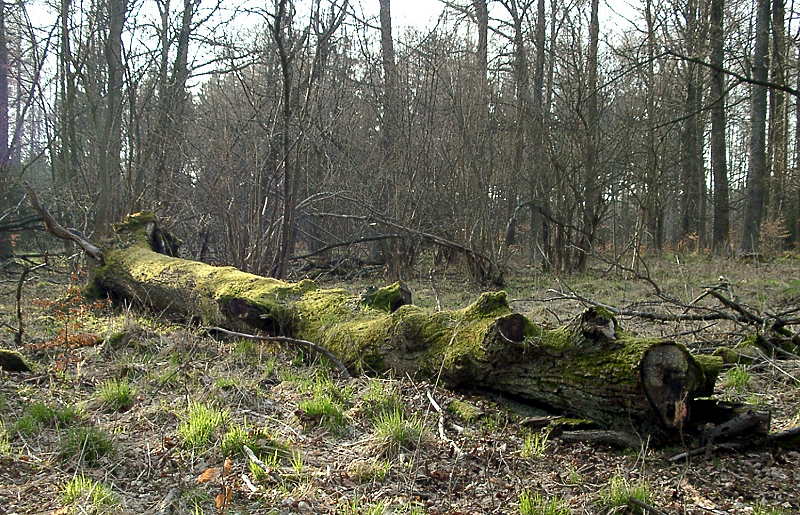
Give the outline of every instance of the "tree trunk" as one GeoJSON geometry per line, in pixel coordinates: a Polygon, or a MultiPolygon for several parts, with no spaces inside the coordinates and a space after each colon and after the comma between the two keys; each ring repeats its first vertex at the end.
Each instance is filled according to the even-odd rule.
{"type": "MultiPolygon", "coordinates": [[[[698,178],[702,176],[702,161],[701,150],[698,144],[698,103],[699,97],[702,93],[699,83],[698,64],[686,61],[686,99],[684,107],[685,119],[683,128],[681,145],[682,149],[682,205],[680,238],[700,237],[702,228],[701,213],[702,191],[700,190],[701,182],[698,178]]],[[[698,45],[698,12],[697,0],[690,0],[687,4],[685,36],[686,40],[686,51],[688,55],[694,55],[698,45]]]]}
{"type": "MultiPolygon", "coordinates": [[[[377,211],[393,217],[397,217],[397,183],[399,162],[398,157],[398,136],[400,132],[400,119],[398,81],[396,61],[392,30],[391,0],[379,0],[379,13],[381,37],[381,54],[383,77],[383,94],[381,100],[382,115],[381,119],[381,145],[382,151],[380,173],[378,180],[379,188],[377,211]]],[[[399,242],[383,241],[372,252],[373,260],[386,262],[390,276],[399,277],[403,273],[398,246],[399,242]]]]}
{"type": "Polygon", "coordinates": [[[99,234],[106,234],[110,229],[110,224],[118,217],[122,199],[121,178],[123,89],[125,66],[122,54],[122,35],[128,7],[127,0],[107,0],[108,30],[108,37],[105,43],[105,57],[107,69],[107,80],[106,101],[101,139],[101,163],[102,169],[98,171],[100,189],[95,222],[95,231],[99,234]]]}
{"type": "Polygon", "coordinates": [[[585,191],[582,208],[582,234],[579,241],[575,267],[576,271],[583,271],[586,266],[588,254],[592,251],[595,232],[598,224],[602,201],[602,184],[598,172],[598,139],[599,135],[598,124],[598,79],[599,7],[599,0],[591,0],[591,7],[589,31],[589,51],[587,59],[586,108],[586,117],[584,155],[584,185],[585,191]]]}
{"type": "MultiPolygon", "coordinates": [[[[5,18],[5,2],[1,2],[0,7],[0,214],[11,205],[9,194],[11,188],[10,153],[8,136],[9,132],[9,108],[8,81],[9,65],[5,18]]],[[[4,260],[11,256],[12,252],[10,233],[0,231],[0,260],[4,260]]]]}
{"type": "MultiPolygon", "coordinates": [[[[765,150],[765,141],[767,110],[767,87],[753,84],[751,88],[751,124],[749,164],[745,214],[740,249],[743,253],[750,253],[758,250],[759,246],[761,225],[768,196],[766,151],[765,150]]],[[[769,45],[770,0],[757,0],[756,38],[752,63],[752,79],[767,82],[767,64],[769,45]]]]}
{"type": "Polygon", "coordinates": [[[714,187],[713,209],[714,215],[712,235],[712,248],[718,254],[727,248],[729,237],[730,211],[726,148],[726,117],[725,113],[726,99],[724,74],[720,71],[724,63],[724,22],[724,0],[712,0],[711,5],[710,35],[711,49],[711,63],[714,67],[711,72],[711,86],[710,99],[712,103],[711,118],[712,125],[711,134],[711,162],[714,187]]]}
{"type": "MultiPolygon", "coordinates": [[[[766,211],[769,220],[781,220],[785,223],[784,217],[785,211],[785,191],[787,183],[788,156],[787,149],[787,124],[786,97],[785,93],[775,88],[770,88],[769,93],[768,162],[771,166],[772,184],[770,188],[770,205],[766,211]]],[[[786,49],[785,34],[785,17],[784,0],[772,0],[772,48],[770,66],[770,82],[780,84],[786,84],[785,53],[786,49]]]]}
{"type": "Polygon", "coordinates": [[[321,289],[311,280],[292,283],[253,275],[228,267],[217,267],[160,254],[151,249],[171,247],[156,226],[152,215],[139,213],[118,226],[117,243],[104,251],[104,265],[95,269],[95,291],[138,302],[154,310],[234,330],[257,330],[311,341],[331,351],[353,371],[393,371],[397,374],[439,379],[448,386],[491,389],[555,408],[572,416],[590,419],[604,427],[640,431],[657,437],[674,436],[693,425],[692,398],[710,395],[722,360],[694,356],[678,344],[634,337],[623,331],[609,313],[601,309],[590,309],[570,324],[554,330],[545,329],[510,309],[504,292],[484,293],[472,304],[461,310],[430,312],[409,304],[399,283],[358,298],[341,289],[321,289]]]}
{"type": "MultiPolygon", "coordinates": [[[[531,152],[536,158],[532,164],[529,173],[529,187],[531,191],[531,199],[544,209],[549,209],[549,199],[550,187],[547,174],[545,143],[544,85],[545,75],[545,0],[537,0],[537,15],[535,33],[535,55],[533,101],[534,118],[531,141],[532,145],[531,152]]],[[[541,230],[538,239],[531,238],[531,255],[535,254],[537,249],[541,248],[543,269],[547,270],[552,260],[550,241],[549,221],[540,215],[539,211],[531,209],[531,229],[539,226],[541,230]]]]}

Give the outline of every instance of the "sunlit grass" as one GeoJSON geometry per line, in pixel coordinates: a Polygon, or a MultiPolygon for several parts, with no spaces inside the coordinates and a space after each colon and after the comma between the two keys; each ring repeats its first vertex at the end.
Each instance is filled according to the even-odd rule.
{"type": "Polygon", "coordinates": [[[215,434],[217,430],[228,417],[227,412],[211,407],[205,404],[197,403],[191,403],[177,430],[179,438],[185,447],[195,450],[201,450],[205,449],[211,445],[215,439],[215,434]]]}
{"type": "Polygon", "coordinates": [[[564,500],[558,497],[546,498],[538,493],[531,494],[528,490],[523,490],[519,495],[519,511],[520,515],[570,515],[571,511],[564,500]]]}
{"type": "Polygon", "coordinates": [[[419,446],[426,436],[423,421],[415,415],[408,416],[402,411],[397,409],[391,412],[380,415],[375,422],[374,434],[376,441],[386,455],[394,455],[405,450],[412,450],[419,446]]]}
{"type": "Polygon", "coordinates": [[[96,481],[81,474],[74,477],[63,486],[61,494],[62,500],[66,505],[71,505],[80,504],[77,508],[79,513],[115,513],[119,506],[119,500],[110,487],[102,483],[96,481]]]}

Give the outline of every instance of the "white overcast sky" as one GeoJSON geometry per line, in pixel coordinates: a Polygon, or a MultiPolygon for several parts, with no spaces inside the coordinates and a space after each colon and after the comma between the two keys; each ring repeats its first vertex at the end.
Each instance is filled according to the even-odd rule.
{"type": "MultiPolygon", "coordinates": [[[[435,24],[443,9],[443,5],[437,0],[394,0],[391,5],[393,22],[393,29],[397,28],[401,30],[406,27],[413,26],[422,29],[427,28],[435,24]]],[[[378,0],[362,0],[362,4],[373,4],[373,9],[376,13],[378,0]]]]}

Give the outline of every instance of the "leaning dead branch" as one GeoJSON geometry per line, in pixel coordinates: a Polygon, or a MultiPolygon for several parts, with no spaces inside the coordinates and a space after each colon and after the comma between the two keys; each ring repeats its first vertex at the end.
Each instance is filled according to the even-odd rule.
{"type": "Polygon", "coordinates": [[[91,257],[101,264],[103,263],[103,252],[95,245],[76,232],[68,230],[55,220],[46,208],[40,203],[36,193],[30,185],[25,182],[25,187],[28,193],[32,207],[39,213],[45,225],[46,231],[61,239],[73,241],[91,257]]]}

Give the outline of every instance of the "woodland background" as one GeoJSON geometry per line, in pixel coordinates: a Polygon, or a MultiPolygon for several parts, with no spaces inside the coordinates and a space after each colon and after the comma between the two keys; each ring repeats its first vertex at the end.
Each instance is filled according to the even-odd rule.
{"type": "Polygon", "coordinates": [[[502,283],[502,269],[513,256],[556,273],[584,270],[587,256],[599,250],[631,255],[633,266],[640,251],[670,246],[728,254],[773,253],[793,246],[800,237],[799,126],[796,10],[782,1],[638,0],[625,7],[591,1],[498,0],[442,1],[447,6],[433,30],[392,33],[390,0],[381,0],[378,19],[362,18],[360,6],[346,0],[271,0],[267,2],[82,0],[30,1],[0,3],[0,255],[10,254],[13,233],[36,222],[21,209],[23,179],[50,193],[47,201],[56,217],[92,237],[106,234],[109,224],[129,212],[146,209],[157,211],[183,240],[190,257],[227,263],[260,274],[286,276],[291,257],[348,241],[371,241],[367,261],[386,263],[391,276],[404,276],[426,248],[437,247],[437,264],[452,262],[455,254],[478,254],[485,265],[469,268],[476,281],[502,283]]]}

